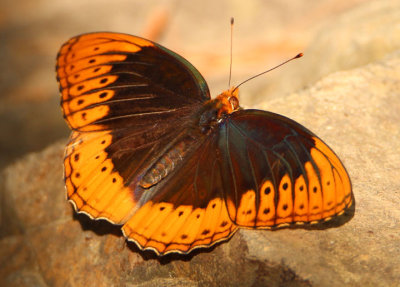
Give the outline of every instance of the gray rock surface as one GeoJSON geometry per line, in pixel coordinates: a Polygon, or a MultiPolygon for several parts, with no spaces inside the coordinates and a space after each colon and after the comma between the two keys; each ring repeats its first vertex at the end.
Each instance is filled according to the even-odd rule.
{"type": "Polygon", "coordinates": [[[54,144],[40,153],[30,154],[4,170],[1,177],[0,276],[0,286],[238,286],[398,286],[400,281],[400,167],[400,91],[400,52],[396,52],[382,60],[356,69],[337,73],[327,76],[308,89],[279,99],[268,101],[256,107],[281,113],[302,123],[326,141],[340,156],[351,176],[356,202],[356,211],[353,219],[341,227],[323,230],[294,230],[262,231],[240,230],[232,239],[209,250],[197,251],[187,257],[171,255],[160,259],[150,252],[142,252],[130,244],[126,244],[118,228],[106,223],[90,221],[86,216],[76,216],[65,199],[62,177],[62,162],[64,141],[54,144]]]}
{"type": "MultiPolygon", "coordinates": [[[[312,84],[331,73],[361,66],[382,59],[388,54],[400,49],[400,1],[363,1],[357,6],[340,13],[326,17],[325,21],[316,26],[307,33],[313,34],[303,48],[304,58],[290,64],[290,68],[286,67],[267,75],[263,85],[259,88],[262,92],[249,94],[250,102],[255,103],[261,102],[267,98],[272,99],[279,97],[276,92],[282,95],[293,92],[306,86],[312,84]]],[[[300,35],[307,37],[306,31],[297,31],[300,35]]]]}

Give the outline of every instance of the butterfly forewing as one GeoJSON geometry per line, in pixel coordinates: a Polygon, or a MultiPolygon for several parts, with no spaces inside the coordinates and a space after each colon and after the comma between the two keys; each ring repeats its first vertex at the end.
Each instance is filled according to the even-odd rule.
{"type": "Polygon", "coordinates": [[[124,223],[135,211],[142,194],[136,187],[140,177],[162,156],[165,149],[184,129],[185,123],[202,104],[210,98],[208,88],[200,73],[189,63],[180,56],[157,44],[138,37],[115,33],[93,33],[75,37],[63,45],[58,55],[56,68],[61,94],[61,104],[66,121],[74,131],[67,147],[64,161],[66,186],[68,196],[78,211],[84,212],[93,218],[104,218],[114,223],[124,223]]]}
{"type": "Polygon", "coordinates": [[[347,173],[340,161],[330,148],[314,135],[296,122],[276,114],[255,110],[244,110],[233,113],[221,126],[218,146],[220,150],[224,183],[224,190],[230,218],[237,225],[246,227],[263,228],[282,226],[286,224],[317,222],[327,220],[341,213],[352,205],[352,198],[350,181],[347,173]]]}
{"type": "Polygon", "coordinates": [[[190,114],[193,110],[193,105],[199,105],[210,98],[208,88],[203,78],[193,66],[181,57],[161,46],[150,41],[138,37],[114,33],[95,33],[83,35],[73,38],[62,47],[58,56],[56,69],[62,97],[61,103],[65,117],[72,129],[84,131],[124,128],[128,126],[149,125],[176,118],[177,114],[190,114]]]}

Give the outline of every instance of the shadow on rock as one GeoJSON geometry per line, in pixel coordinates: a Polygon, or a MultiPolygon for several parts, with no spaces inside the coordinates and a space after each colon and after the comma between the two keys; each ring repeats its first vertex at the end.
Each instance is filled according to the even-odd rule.
{"type": "MultiPolygon", "coordinates": [[[[226,241],[220,242],[210,247],[199,248],[192,251],[188,254],[170,253],[163,256],[157,255],[154,251],[150,250],[142,250],[133,242],[126,240],[126,244],[131,251],[140,255],[145,261],[150,260],[157,260],[163,265],[168,264],[173,261],[184,261],[186,262],[192,260],[192,258],[201,253],[211,253],[215,248],[221,244],[225,243],[226,241]]],[[[122,237],[121,225],[115,225],[103,219],[96,220],[90,219],[87,215],[74,212],[73,215],[73,219],[79,222],[81,226],[82,230],[88,231],[87,230],[91,231],[100,236],[111,234],[117,237],[122,237]]]]}

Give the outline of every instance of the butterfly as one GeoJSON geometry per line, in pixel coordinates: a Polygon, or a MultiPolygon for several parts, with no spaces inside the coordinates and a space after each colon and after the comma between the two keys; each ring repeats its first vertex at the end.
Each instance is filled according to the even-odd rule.
{"type": "Polygon", "coordinates": [[[62,46],[58,54],[56,70],[61,96],[62,114],[72,131],[64,156],[64,176],[67,196],[77,212],[86,214],[93,219],[105,219],[113,224],[122,226],[123,235],[142,249],[149,249],[161,256],[173,252],[186,254],[199,247],[209,247],[231,237],[239,228],[268,229],[302,224],[306,226],[336,218],[355,205],[348,173],[336,154],[317,136],[293,120],[271,112],[240,108],[238,90],[234,87],[211,99],[207,84],[201,74],[184,58],[162,46],[146,39],[125,34],[100,32],[80,35],[71,39],[62,46]]]}

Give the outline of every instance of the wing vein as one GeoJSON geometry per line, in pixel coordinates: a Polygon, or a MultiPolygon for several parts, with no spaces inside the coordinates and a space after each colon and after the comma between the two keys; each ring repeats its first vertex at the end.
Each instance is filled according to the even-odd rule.
{"type": "MultiPolygon", "coordinates": [[[[234,189],[235,201],[235,206],[238,206],[238,194],[237,189],[236,180],[234,172],[233,167],[230,150],[229,143],[229,125],[227,125],[226,129],[225,144],[228,155],[228,161],[230,172],[232,176],[233,185],[234,189]]],[[[236,224],[237,213],[236,211],[234,221],[232,221],[236,224]]]]}

